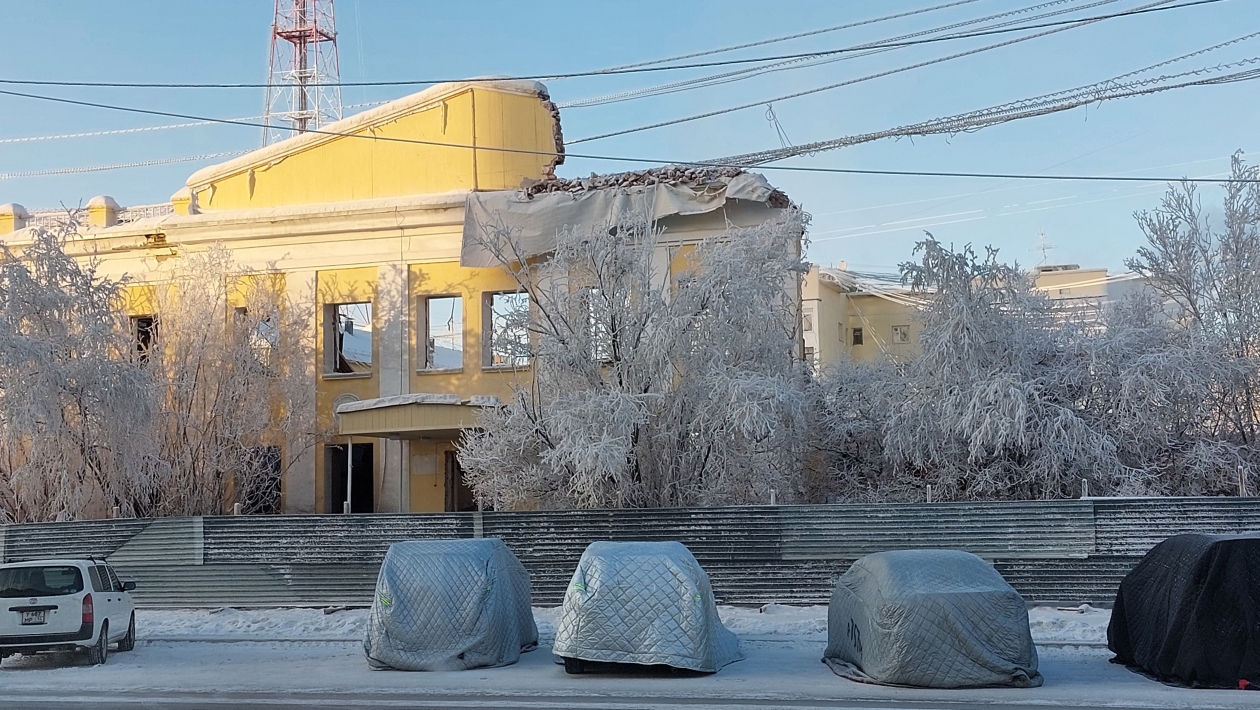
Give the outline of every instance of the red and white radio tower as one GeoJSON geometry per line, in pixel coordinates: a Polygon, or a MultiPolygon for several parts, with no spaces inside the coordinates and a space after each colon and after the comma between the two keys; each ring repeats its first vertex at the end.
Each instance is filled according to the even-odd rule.
{"type": "Polygon", "coordinates": [[[317,128],[342,118],[342,106],[333,0],[276,0],[270,51],[270,59],[264,121],[263,146],[308,130],[317,128]]]}

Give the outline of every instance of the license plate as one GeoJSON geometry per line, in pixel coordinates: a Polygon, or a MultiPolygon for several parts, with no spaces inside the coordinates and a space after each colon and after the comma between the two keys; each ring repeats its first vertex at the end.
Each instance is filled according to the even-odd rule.
{"type": "Polygon", "coordinates": [[[34,625],[46,623],[46,611],[42,610],[37,611],[24,611],[20,613],[22,614],[21,621],[21,625],[34,625]]]}

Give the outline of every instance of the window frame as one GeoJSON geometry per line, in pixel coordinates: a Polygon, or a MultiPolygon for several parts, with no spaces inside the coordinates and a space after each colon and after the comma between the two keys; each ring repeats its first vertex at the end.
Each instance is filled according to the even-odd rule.
{"type": "Polygon", "coordinates": [[[321,379],[342,379],[371,378],[377,374],[377,341],[375,337],[375,315],[374,300],[361,300],[332,302],[323,304],[323,350],[321,379]],[[339,308],[346,306],[359,306],[366,305],[369,311],[371,330],[370,360],[367,371],[338,372],[334,369],[344,347],[337,347],[337,337],[339,330],[339,308]]]}
{"type": "Polygon", "coordinates": [[[864,329],[861,327],[850,328],[850,343],[851,347],[859,347],[864,345],[864,329]]]}
{"type": "Polygon", "coordinates": [[[910,325],[893,325],[891,328],[891,342],[894,344],[910,344],[910,325]]]}
{"type": "Polygon", "coordinates": [[[424,374],[458,373],[463,371],[468,352],[465,299],[463,294],[448,293],[418,295],[417,314],[417,373],[424,374]],[[460,311],[459,318],[460,365],[456,367],[429,367],[431,351],[430,346],[431,325],[430,320],[430,302],[436,299],[457,299],[460,311]]]}
{"type": "MultiPolygon", "coordinates": [[[[497,364],[493,362],[495,333],[494,326],[494,297],[505,295],[519,295],[525,298],[527,314],[531,320],[533,316],[533,299],[527,290],[508,290],[484,291],[481,297],[482,306],[481,337],[481,359],[482,369],[488,371],[509,371],[527,369],[532,365],[533,350],[523,357],[524,363],[509,363],[497,364]]],[[[525,335],[527,346],[532,346],[533,342],[532,334],[526,326],[525,335]]]]}

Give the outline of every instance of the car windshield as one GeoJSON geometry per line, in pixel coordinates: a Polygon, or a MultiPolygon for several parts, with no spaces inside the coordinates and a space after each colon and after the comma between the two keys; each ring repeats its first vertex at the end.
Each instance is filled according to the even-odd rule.
{"type": "Polygon", "coordinates": [[[0,569],[0,598],[55,596],[74,594],[83,590],[83,576],[76,566],[58,566],[39,566],[13,567],[0,569]]]}

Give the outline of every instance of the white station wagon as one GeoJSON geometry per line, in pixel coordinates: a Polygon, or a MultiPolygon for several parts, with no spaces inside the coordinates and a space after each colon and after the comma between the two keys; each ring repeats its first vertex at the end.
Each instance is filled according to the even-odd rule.
{"type": "Polygon", "coordinates": [[[118,651],[131,651],[135,643],[134,607],[128,592],[136,587],[133,582],[121,582],[112,568],[103,561],[91,559],[49,559],[0,564],[0,662],[9,655],[46,652],[85,651],[90,664],[105,663],[109,645],[116,643],[118,651]]]}

